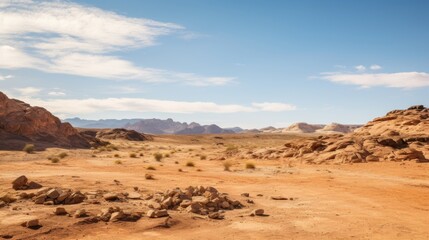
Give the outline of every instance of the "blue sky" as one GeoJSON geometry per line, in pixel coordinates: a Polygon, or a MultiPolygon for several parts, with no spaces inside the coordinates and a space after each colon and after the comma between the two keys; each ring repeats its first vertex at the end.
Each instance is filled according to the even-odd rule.
{"type": "Polygon", "coordinates": [[[112,118],[171,118],[181,121],[219,124],[224,127],[239,126],[248,128],[270,126],[284,127],[294,122],[327,123],[333,122],[350,123],[364,123],[393,109],[400,109],[416,104],[429,105],[429,34],[427,30],[429,1],[255,1],[188,1],[145,0],[125,1],[62,1],[48,2],[24,0],[20,1],[0,0],[0,90],[12,96],[46,108],[62,118],[75,116],[89,119],[112,118]]]}

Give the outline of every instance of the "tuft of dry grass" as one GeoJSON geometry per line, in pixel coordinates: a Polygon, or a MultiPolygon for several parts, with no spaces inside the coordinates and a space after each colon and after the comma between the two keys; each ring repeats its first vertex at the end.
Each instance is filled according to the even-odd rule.
{"type": "Polygon", "coordinates": [[[248,169],[255,169],[256,168],[255,164],[251,162],[248,162],[245,164],[245,168],[248,169]]]}
{"type": "Polygon", "coordinates": [[[195,165],[193,161],[188,161],[186,164],[187,167],[195,167],[195,165]]]}
{"type": "Polygon", "coordinates": [[[147,170],[155,170],[157,169],[153,166],[149,166],[148,165],[147,170]]]}
{"type": "Polygon", "coordinates": [[[69,155],[65,152],[60,153],[58,156],[61,160],[62,159],[68,156],[69,155]]]}
{"type": "Polygon", "coordinates": [[[59,161],[59,158],[55,157],[50,159],[51,163],[59,163],[60,159],[59,161]]]}
{"type": "Polygon", "coordinates": [[[35,146],[32,144],[26,144],[23,149],[23,151],[24,151],[29,154],[33,153],[34,151],[35,146]]]}
{"type": "Polygon", "coordinates": [[[162,160],[163,156],[161,153],[155,153],[154,156],[155,160],[159,162],[162,160]]]}
{"type": "Polygon", "coordinates": [[[232,164],[230,161],[226,161],[223,163],[224,169],[224,171],[230,171],[230,166],[231,168],[232,164]]]}
{"type": "Polygon", "coordinates": [[[206,160],[207,158],[207,156],[205,155],[201,155],[200,158],[200,160],[206,160]]]}
{"type": "Polygon", "coordinates": [[[179,172],[183,172],[183,171],[180,167],[178,170],[179,172]]]}
{"type": "Polygon", "coordinates": [[[135,153],[131,153],[128,155],[132,158],[137,158],[137,155],[135,153]]]}
{"type": "Polygon", "coordinates": [[[119,158],[121,156],[118,154],[114,154],[114,157],[119,158]]]}
{"type": "Polygon", "coordinates": [[[114,163],[118,165],[121,165],[122,163],[122,161],[120,160],[115,160],[115,162],[114,163]]]}

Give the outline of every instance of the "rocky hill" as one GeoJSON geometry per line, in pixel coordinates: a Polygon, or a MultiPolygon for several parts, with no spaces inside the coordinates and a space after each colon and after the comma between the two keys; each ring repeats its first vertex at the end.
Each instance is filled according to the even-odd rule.
{"type": "Polygon", "coordinates": [[[9,99],[4,93],[0,92],[0,149],[21,149],[27,143],[35,143],[36,147],[41,148],[48,146],[54,146],[70,148],[89,148],[93,144],[97,144],[97,139],[90,138],[86,138],[82,135],[68,123],[61,123],[61,121],[44,108],[38,107],[33,107],[21,101],[14,99],[9,99]]]}
{"type": "Polygon", "coordinates": [[[80,129],[80,133],[84,135],[87,135],[101,139],[112,140],[117,140],[119,139],[131,141],[142,141],[153,140],[152,136],[146,134],[142,134],[133,130],[129,130],[120,128],[117,128],[113,129],[80,129]]]}

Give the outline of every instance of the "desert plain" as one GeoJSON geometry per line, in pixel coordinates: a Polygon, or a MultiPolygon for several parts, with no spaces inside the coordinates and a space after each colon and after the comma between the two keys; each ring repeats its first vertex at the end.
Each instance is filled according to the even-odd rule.
{"type": "Polygon", "coordinates": [[[29,154],[23,151],[0,151],[0,188],[3,195],[7,193],[16,197],[15,201],[0,209],[0,236],[4,238],[21,239],[429,239],[429,164],[411,161],[395,162],[375,162],[336,164],[331,163],[311,164],[294,160],[262,158],[251,159],[228,153],[236,150],[253,152],[274,147],[282,148],[286,141],[301,141],[317,138],[317,136],[293,134],[222,134],[218,135],[190,135],[186,136],[164,135],[154,136],[152,141],[109,140],[111,148],[75,149],[51,148],[29,154]],[[243,204],[240,208],[224,210],[223,219],[213,219],[205,215],[197,214],[181,209],[168,210],[169,217],[149,218],[146,214],[149,210],[147,196],[177,188],[185,189],[190,186],[212,187],[243,204]],[[18,197],[22,192],[31,193],[39,190],[13,190],[11,182],[21,175],[46,187],[71,189],[83,193],[87,198],[80,204],[61,205],[69,214],[55,216],[54,212],[59,205],[35,204],[32,200],[18,197]],[[142,217],[134,221],[84,221],[99,214],[102,208],[117,207],[125,211],[139,212],[142,217]],[[39,220],[40,226],[36,228],[21,227],[21,223],[35,218],[39,220]],[[117,201],[107,201],[102,197],[109,193],[118,194],[117,201]],[[87,214],[84,218],[73,217],[73,213],[84,208],[87,214]],[[249,216],[255,209],[264,209],[264,216],[249,216]],[[155,159],[154,154],[162,154],[162,159],[155,159]],[[51,158],[62,155],[57,163],[51,158]],[[132,194],[138,196],[133,199],[127,198],[132,194]]]}

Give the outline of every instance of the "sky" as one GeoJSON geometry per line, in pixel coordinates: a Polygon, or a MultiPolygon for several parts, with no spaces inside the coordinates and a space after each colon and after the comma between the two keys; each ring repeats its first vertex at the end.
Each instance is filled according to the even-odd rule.
{"type": "Polygon", "coordinates": [[[78,117],[86,119],[158,118],[207,124],[213,123],[225,127],[259,128],[268,126],[285,127],[295,122],[361,124],[394,109],[402,109],[418,104],[429,105],[429,1],[409,0],[346,1],[340,0],[321,1],[317,0],[282,1],[272,0],[139,0],[117,1],[86,0],[72,1],[0,0],[0,90],[10,96],[47,109],[61,118],[78,117]]]}

